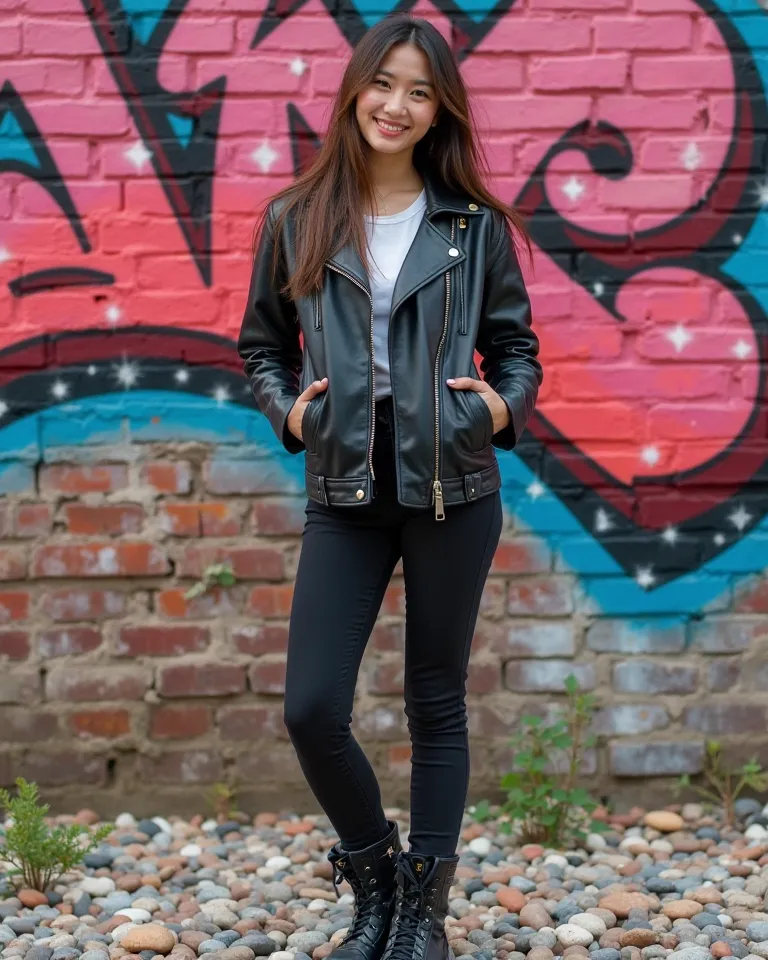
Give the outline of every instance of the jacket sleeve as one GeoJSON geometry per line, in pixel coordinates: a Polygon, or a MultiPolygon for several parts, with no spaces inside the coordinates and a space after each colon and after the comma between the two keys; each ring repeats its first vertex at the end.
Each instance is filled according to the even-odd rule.
{"type": "Polygon", "coordinates": [[[510,423],[492,437],[492,445],[505,450],[511,450],[520,439],[535,406],[539,387],[543,378],[542,367],[538,360],[539,342],[531,327],[531,309],[511,234],[504,219],[499,215],[494,217],[493,241],[486,274],[481,317],[476,346],[482,357],[481,370],[486,381],[505,401],[510,415],[510,423]]]}
{"type": "Polygon", "coordinates": [[[304,450],[304,444],[291,433],[287,426],[287,417],[300,392],[299,386],[302,367],[302,354],[299,336],[299,327],[292,303],[279,292],[286,279],[284,261],[281,256],[276,276],[272,278],[272,256],[275,242],[274,229],[274,209],[270,206],[261,234],[253,265],[246,306],[238,340],[238,349],[258,407],[267,418],[280,441],[291,454],[304,450]]]}

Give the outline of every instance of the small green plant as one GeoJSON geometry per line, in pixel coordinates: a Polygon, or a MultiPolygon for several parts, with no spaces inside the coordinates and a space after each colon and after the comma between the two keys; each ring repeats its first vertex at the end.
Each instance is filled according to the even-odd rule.
{"type": "Polygon", "coordinates": [[[225,563],[218,563],[207,566],[203,573],[202,578],[189,589],[185,594],[185,599],[192,599],[206,593],[213,588],[217,586],[222,587],[228,587],[234,585],[237,579],[234,572],[229,564],[225,563]]]}
{"type": "Polygon", "coordinates": [[[15,782],[19,791],[13,799],[5,789],[0,789],[0,804],[10,815],[12,822],[5,833],[5,846],[0,848],[0,859],[12,863],[14,868],[6,871],[6,876],[20,878],[21,886],[44,892],[64,873],[81,862],[82,858],[111,833],[114,828],[111,824],[102,825],[92,833],[83,824],[71,824],[50,829],[44,820],[50,806],[38,804],[38,786],[20,777],[15,782]],[[79,838],[84,834],[90,834],[88,845],[84,847],[79,838]]]}
{"type": "Polygon", "coordinates": [[[768,791],[768,774],[754,757],[735,770],[728,770],[724,768],[722,757],[722,744],[715,740],[707,740],[706,745],[703,773],[704,784],[694,784],[688,774],[683,775],[672,785],[675,796],[690,787],[703,799],[723,808],[725,825],[732,828],[736,824],[735,803],[744,788],[748,787],[757,792],[768,791]]]}
{"type": "MultiPolygon", "coordinates": [[[[583,841],[589,831],[597,833],[606,829],[605,824],[589,816],[599,805],[587,791],[577,786],[576,782],[585,750],[595,744],[595,738],[588,731],[594,710],[594,698],[589,694],[580,693],[576,679],[572,674],[564,681],[567,703],[563,714],[549,725],[539,716],[526,715],[521,718],[521,729],[513,738],[513,770],[502,778],[501,785],[507,792],[507,798],[501,809],[503,819],[499,826],[500,832],[511,833],[514,824],[522,841],[542,843],[558,849],[576,840],[583,841]]],[[[487,819],[490,815],[490,808],[486,800],[475,807],[475,819],[487,819]]]]}
{"type": "Polygon", "coordinates": [[[213,811],[214,816],[218,818],[221,822],[225,822],[231,819],[232,805],[235,801],[236,797],[236,789],[223,782],[217,782],[211,787],[206,796],[207,801],[213,811]]]}

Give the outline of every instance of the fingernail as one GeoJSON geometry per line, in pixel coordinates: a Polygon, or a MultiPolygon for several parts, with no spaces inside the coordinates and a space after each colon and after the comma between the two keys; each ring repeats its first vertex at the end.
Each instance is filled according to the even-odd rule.
{"type": "Polygon", "coordinates": [[[454,378],[448,378],[446,382],[451,385],[455,384],[455,382],[456,382],[454,378]]]}

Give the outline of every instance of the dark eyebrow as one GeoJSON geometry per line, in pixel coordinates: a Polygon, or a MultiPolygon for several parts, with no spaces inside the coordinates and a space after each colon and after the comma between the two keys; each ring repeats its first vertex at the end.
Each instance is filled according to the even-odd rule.
{"type": "MultiPolygon", "coordinates": [[[[423,79],[417,79],[413,81],[414,85],[424,86],[428,86],[434,88],[434,84],[427,80],[423,79]]],[[[394,79],[395,75],[388,71],[380,68],[376,73],[381,74],[394,79]]]]}

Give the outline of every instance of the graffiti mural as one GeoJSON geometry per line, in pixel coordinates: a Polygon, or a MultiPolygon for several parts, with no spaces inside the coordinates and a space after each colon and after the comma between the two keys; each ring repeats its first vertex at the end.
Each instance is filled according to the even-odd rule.
{"type": "Polygon", "coordinates": [[[768,408],[766,404],[768,189],[766,168],[768,15],[750,0],[632,0],[503,0],[491,7],[479,0],[384,3],[342,0],[28,0],[22,18],[12,3],[3,10],[0,99],[0,486],[12,493],[20,466],[38,458],[47,444],[81,449],[119,437],[205,440],[266,452],[294,479],[302,472],[299,460],[285,457],[252,402],[234,346],[242,315],[255,215],[265,199],[307,165],[317,149],[348,51],[370,25],[394,8],[430,18],[451,42],[470,86],[496,190],[526,213],[536,253],[528,278],[546,374],[537,412],[516,452],[501,454],[506,508],[556,549],[563,565],[578,572],[595,608],[616,615],[688,615],[717,600],[735,578],[763,570],[768,540],[768,408]]]}

